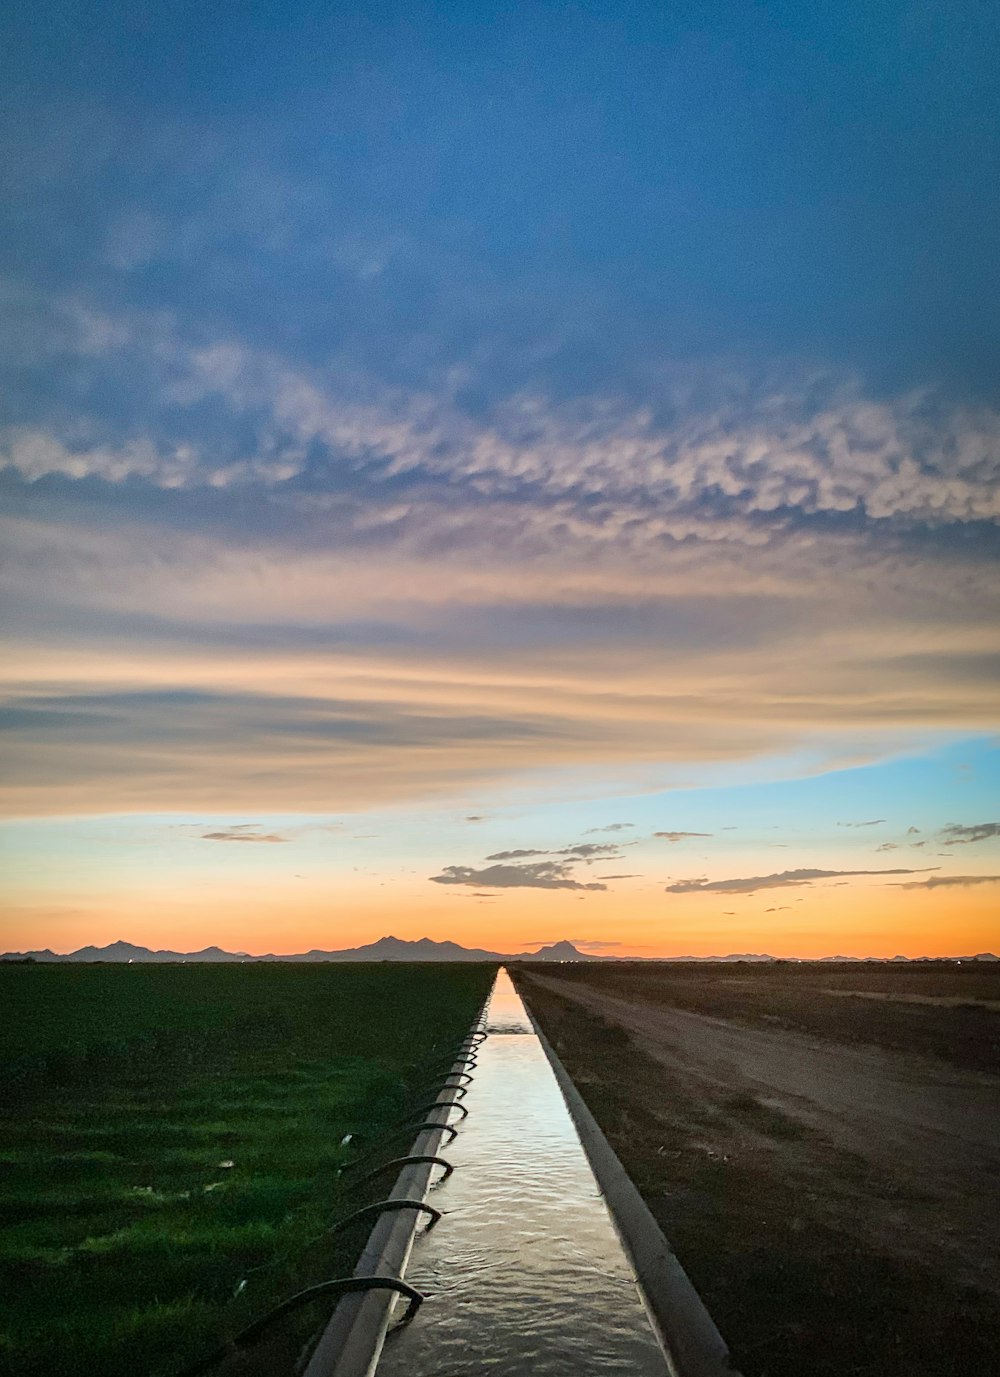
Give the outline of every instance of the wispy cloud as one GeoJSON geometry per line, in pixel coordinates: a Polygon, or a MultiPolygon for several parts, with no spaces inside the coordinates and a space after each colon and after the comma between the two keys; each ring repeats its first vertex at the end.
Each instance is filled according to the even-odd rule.
{"type": "Polygon", "coordinates": [[[950,876],[935,876],[923,881],[906,882],[898,887],[910,890],[917,889],[935,889],[945,887],[967,887],[991,884],[1000,884],[1000,875],[954,875],[950,876]]]}
{"type": "Polygon", "coordinates": [[[564,856],[588,861],[599,858],[613,858],[620,855],[619,845],[613,844],[581,843],[565,847],[543,849],[521,848],[502,851],[490,854],[485,858],[490,861],[500,861],[517,860],[545,855],[564,856]]]}
{"type": "Polygon", "coordinates": [[[682,831],[656,831],[653,835],[658,838],[666,839],[669,843],[677,843],[684,840],[696,838],[703,838],[712,836],[713,834],[704,832],[682,831]]]}
{"type": "Polygon", "coordinates": [[[212,831],[201,834],[201,839],[217,842],[256,843],[270,844],[287,842],[290,838],[276,833],[263,833],[258,830],[259,825],[253,824],[239,824],[227,829],[212,831]]]}
{"type": "Polygon", "coordinates": [[[601,833],[613,833],[634,828],[635,824],[628,822],[618,822],[599,827],[585,829],[584,835],[591,835],[601,833]]]}
{"type": "Polygon", "coordinates": [[[456,885],[491,888],[531,888],[557,890],[604,891],[607,885],[599,882],[582,883],[572,878],[569,866],[555,862],[536,862],[525,864],[495,864],[478,870],[472,867],[455,865],[446,866],[441,874],[428,877],[432,882],[444,885],[456,885]]]}
{"type": "Polygon", "coordinates": [[[837,827],[852,828],[867,828],[887,822],[885,818],[862,821],[845,821],[837,822],[837,827]]]}
{"type": "Polygon", "coordinates": [[[821,880],[844,877],[904,875],[921,873],[912,869],[844,870],[807,869],[803,868],[762,876],[742,877],[713,881],[704,878],[677,882],[666,887],[666,892],[678,894],[705,893],[739,893],[750,894],[763,889],[808,885],[821,880]]]}
{"type": "Polygon", "coordinates": [[[517,860],[549,854],[547,851],[535,849],[521,848],[492,853],[485,858],[489,861],[502,861],[517,860]]]}
{"type": "Polygon", "coordinates": [[[967,825],[951,824],[942,829],[942,835],[946,838],[944,845],[951,846],[975,843],[993,838],[1000,837],[1000,822],[985,822],[979,824],[967,825]]]}
{"type": "Polygon", "coordinates": [[[553,854],[588,860],[599,858],[607,858],[616,857],[621,854],[619,844],[580,843],[562,848],[558,848],[553,854]]]}

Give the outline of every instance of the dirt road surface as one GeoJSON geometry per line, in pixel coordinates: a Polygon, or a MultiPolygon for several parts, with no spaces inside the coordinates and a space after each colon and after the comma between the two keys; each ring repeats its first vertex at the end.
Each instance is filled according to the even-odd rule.
{"type": "MultiPolygon", "coordinates": [[[[618,998],[583,985],[532,973],[530,984],[547,990],[626,1030],[638,1047],[707,1104],[759,1103],[805,1131],[772,1134],[771,1148],[790,1188],[803,1193],[803,1211],[866,1237],[884,1251],[917,1260],[968,1284],[1000,1294],[1000,1079],[933,1060],[862,1045],[847,1046],[793,1032],[760,1029],[673,1008],[618,998]]],[[[739,1132],[721,1121],[704,1146],[727,1159],[745,1146],[739,1132]]]]}

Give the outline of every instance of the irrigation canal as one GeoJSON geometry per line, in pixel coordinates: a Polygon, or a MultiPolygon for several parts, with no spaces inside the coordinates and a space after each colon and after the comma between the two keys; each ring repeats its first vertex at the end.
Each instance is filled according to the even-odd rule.
{"type": "Polygon", "coordinates": [[[632,1269],[622,1248],[547,1057],[507,973],[501,969],[488,1006],[488,1036],[479,1049],[475,1078],[466,1102],[470,1112],[446,1154],[456,1170],[429,1197],[444,1214],[439,1224],[416,1242],[406,1277],[427,1299],[411,1324],[389,1337],[378,1365],[378,1377],[462,1377],[482,1373],[497,1377],[612,1377],[667,1377],[669,1369],[643,1305],[632,1269]]]}

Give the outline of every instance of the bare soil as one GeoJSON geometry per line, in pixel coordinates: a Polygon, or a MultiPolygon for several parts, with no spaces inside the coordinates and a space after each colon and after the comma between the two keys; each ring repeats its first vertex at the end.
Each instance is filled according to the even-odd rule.
{"type": "MultiPolygon", "coordinates": [[[[513,972],[519,986],[704,1297],[747,1377],[788,1377],[792,1374],[1000,1374],[1000,1078],[978,1066],[979,1053],[952,1060],[897,1050],[900,1031],[880,1021],[873,1029],[889,1046],[860,1041],[852,1024],[844,1041],[788,1027],[789,978],[772,973],[701,974],[689,981],[653,967],[648,974],[608,965],[513,972]],[[730,1006],[746,992],[743,1021],[694,1012],[671,1002],[679,985],[678,1002],[730,1006]],[[786,1007],[778,1018],[767,1019],[768,1003],[786,1007]]],[[[953,990],[915,989],[868,991],[918,996],[920,1018],[948,1021],[953,990]]],[[[878,1014],[912,1019],[910,1000],[889,1000],[878,1014]]],[[[845,1007],[840,985],[825,975],[830,1006],[845,1007]]],[[[796,1022],[825,1027],[827,1015],[799,1011],[796,1022]]],[[[926,1024],[922,1043],[941,1043],[948,1032],[926,1024]]],[[[985,1004],[996,987],[975,991],[985,1004]]]]}

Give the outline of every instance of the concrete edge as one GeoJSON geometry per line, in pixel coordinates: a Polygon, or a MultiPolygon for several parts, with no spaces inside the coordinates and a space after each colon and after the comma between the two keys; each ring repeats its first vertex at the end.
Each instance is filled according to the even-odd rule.
{"type": "Polygon", "coordinates": [[[518,990],[533,1027],[546,1054],[619,1237],[634,1270],[643,1300],[665,1352],[673,1377],[739,1377],[726,1343],[663,1233],[535,1018],[523,989],[518,990]]]}
{"type": "MultiPolygon", "coordinates": [[[[336,1306],[304,1368],[303,1377],[373,1377],[383,1347],[396,1297],[386,1290],[345,1295],[336,1306]]],[[[383,1214],[377,1220],[355,1266],[353,1275],[382,1275],[402,1279],[420,1220],[419,1211],[407,1209],[383,1214]]],[[[406,1165],[401,1169],[387,1198],[424,1201],[435,1167],[424,1163],[406,1165]]],[[[448,1086],[439,1092],[440,1108],[434,1107],[424,1115],[431,1123],[440,1115],[440,1128],[426,1128],[416,1135],[408,1155],[436,1155],[440,1150],[450,1107],[448,1086]]],[[[481,1030],[489,1000],[488,996],[469,1029],[468,1037],[481,1030]]],[[[461,1053],[443,1077],[465,1070],[469,1053],[461,1053]]]]}

